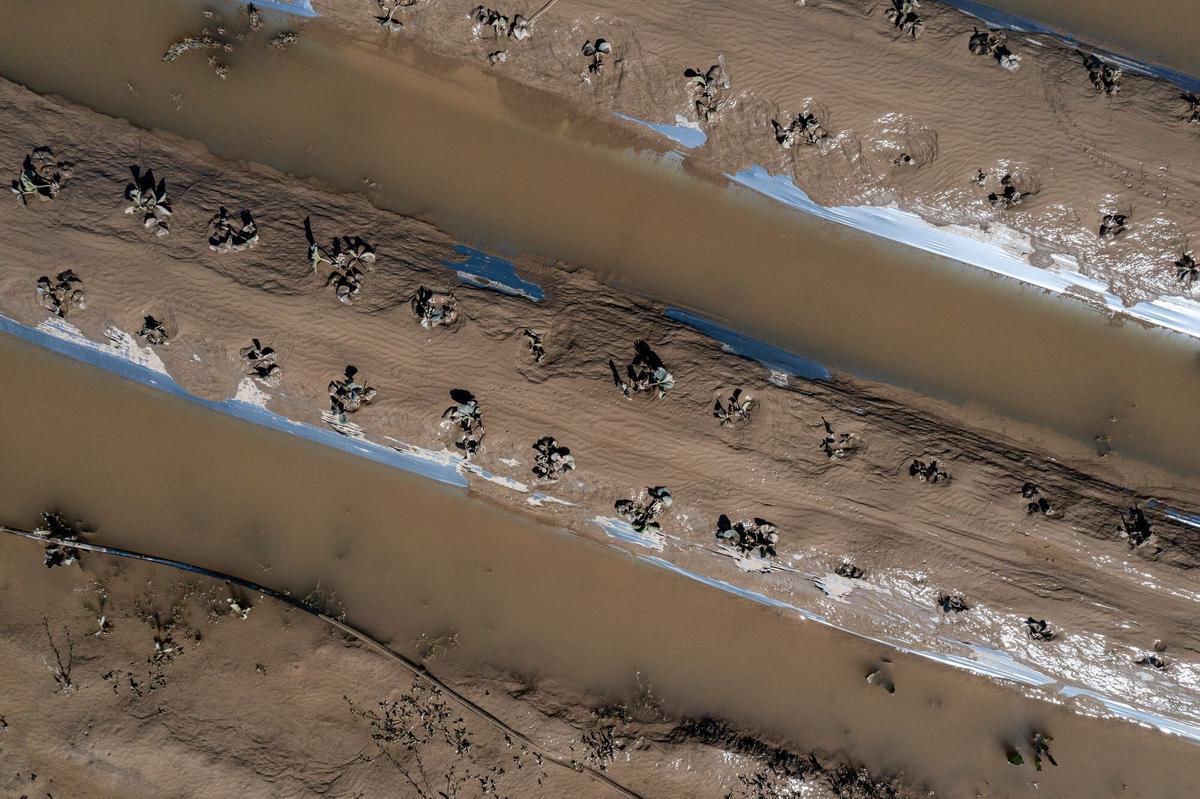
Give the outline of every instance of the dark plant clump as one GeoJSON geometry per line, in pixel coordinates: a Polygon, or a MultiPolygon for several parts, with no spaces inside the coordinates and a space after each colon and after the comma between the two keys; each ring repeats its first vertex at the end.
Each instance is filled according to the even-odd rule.
{"type": "Polygon", "coordinates": [[[684,76],[687,80],[687,85],[693,95],[693,106],[700,121],[708,122],[713,114],[717,112],[724,103],[720,95],[722,88],[728,88],[724,69],[721,64],[714,64],[705,71],[695,68],[684,69],[684,76]]]}
{"type": "Polygon", "coordinates": [[[1110,95],[1119,91],[1122,72],[1119,67],[1103,62],[1093,54],[1083,56],[1083,63],[1088,72],[1089,79],[1096,90],[1110,95]]]}
{"type": "Polygon", "coordinates": [[[538,440],[532,447],[538,452],[533,469],[535,476],[544,481],[555,481],[561,479],[569,471],[575,469],[575,461],[568,448],[559,446],[553,437],[547,436],[538,440]]]}
{"type": "Polygon", "coordinates": [[[11,189],[23,206],[28,206],[31,200],[48,201],[56,198],[63,184],[71,175],[74,165],[67,161],[56,161],[49,147],[38,147],[25,157],[18,179],[11,182],[11,189]]]}
{"type": "Polygon", "coordinates": [[[772,124],[777,143],[784,149],[789,149],[794,145],[798,143],[813,145],[829,136],[813,113],[798,113],[786,126],[773,119],[772,124]]]}
{"type": "Polygon", "coordinates": [[[361,384],[357,380],[358,369],[352,365],[348,365],[345,370],[343,378],[331,381],[328,387],[328,392],[330,399],[330,413],[336,422],[344,425],[347,421],[347,415],[358,410],[363,406],[372,402],[377,393],[377,389],[368,385],[364,380],[361,384]]]}
{"type": "Polygon", "coordinates": [[[924,25],[923,19],[915,12],[920,6],[919,0],[891,0],[892,4],[886,13],[887,18],[895,28],[914,39],[919,37],[923,31],[924,25]]]}
{"type": "Polygon", "coordinates": [[[646,488],[647,499],[640,501],[625,499],[617,500],[614,504],[614,508],[619,515],[627,519],[634,530],[640,533],[649,530],[656,532],[661,529],[658,519],[667,508],[671,507],[673,500],[669,491],[664,485],[646,488]]]}
{"type": "Polygon", "coordinates": [[[940,481],[945,482],[950,480],[950,476],[946,470],[940,466],[936,460],[931,460],[928,464],[915,458],[909,466],[909,475],[925,483],[933,484],[940,481]]]}
{"type": "Polygon", "coordinates": [[[957,614],[970,610],[962,594],[948,594],[944,593],[938,597],[937,602],[943,613],[953,613],[957,614]]]}
{"type": "Polygon", "coordinates": [[[586,69],[589,74],[599,74],[606,66],[604,57],[612,53],[612,46],[607,40],[599,38],[594,41],[590,40],[586,41],[581,50],[582,55],[590,59],[586,69]]]}
{"type": "Polygon", "coordinates": [[[755,517],[752,521],[739,521],[733,524],[727,515],[723,514],[718,519],[715,535],[717,539],[731,546],[738,552],[744,555],[764,559],[777,556],[777,552],[775,547],[779,539],[777,528],[774,524],[764,519],[755,517]]]}
{"type": "Polygon", "coordinates": [[[525,329],[523,333],[524,338],[527,340],[530,354],[535,363],[542,363],[546,354],[542,335],[530,329],[525,329]]]}
{"type": "Polygon", "coordinates": [[[1050,626],[1046,620],[1039,620],[1029,617],[1023,622],[1026,626],[1029,637],[1036,641],[1045,642],[1053,640],[1057,634],[1050,626]]]}
{"type": "Polygon", "coordinates": [[[239,351],[241,356],[248,366],[251,375],[261,380],[266,380],[277,377],[281,373],[281,368],[276,362],[277,356],[275,350],[271,347],[262,345],[258,338],[253,338],[249,347],[243,348],[239,351]]]}
{"type": "Polygon", "coordinates": [[[39,301],[42,307],[50,311],[60,318],[64,318],[72,306],[82,310],[86,307],[82,281],[71,269],[56,274],[53,280],[48,276],[43,276],[38,279],[36,288],[39,301]]]}
{"type": "Polygon", "coordinates": [[[428,329],[437,326],[450,326],[458,319],[457,306],[457,301],[452,293],[436,293],[422,285],[410,299],[410,306],[423,327],[428,329]]]}
{"type": "Polygon", "coordinates": [[[1200,280],[1200,269],[1192,253],[1188,252],[1184,252],[1174,263],[1176,269],[1177,279],[1186,286],[1190,287],[1198,280],[1200,280]]]}
{"type": "Polygon", "coordinates": [[[981,31],[976,28],[969,41],[969,52],[978,55],[990,55],[1005,71],[1016,72],[1020,65],[1020,56],[1012,53],[1007,46],[1005,32],[996,30],[987,30],[981,31]]]}
{"type": "Polygon", "coordinates": [[[167,194],[167,186],[164,178],[156,183],[153,171],[149,168],[143,173],[138,166],[131,166],[133,181],[127,185],[124,196],[130,203],[124,213],[132,215],[140,214],[145,228],[161,237],[169,234],[169,225],[172,212],[171,204],[167,194]]]}
{"type": "Polygon", "coordinates": [[[150,345],[155,346],[163,345],[168,343],[169,337],[168,333],[164,324],[153,316],[148,315],[144,317],[144,322],[138,334],[146,340],[150,345]]]}
{"type": "Polygon", "coordinates": [[[743,389],[739,388],[734,390],[728,399],[723,404],[719,399],[715,401],[713,411],[714,416],[722,427],[740,424],[749,420],[755,401],[749,394],[743,395],[743,389]]]}
{"type": "Polygon", "coordinates": [[[860,579],[864,577],[865,572],[860,568],[847,561],[843,561],[834,572],[839,576],[849,579],[860,579]]]}
{"type": "Polygon", "coordinates": [[[1138,505],[1128,507],[1128,518],[1124,513],[1120,513],[1121,521],[1121,535],[1127,538],[1131,549],[1144,545],[1153,535],[1151,526],[1143,510],[1138,505]]]}
{"type": "Polygon", "coordinates": [[[447,408],[442,415],[443,420],[448,420],[458,432],[455,445],[468,458],[475,454],[481,446],[484,430],[481,407],[472,393],[464,389],[452,389],[450,395],[455,404],[447,408]]]}
{"type": "Polygon", "coordinates": [[[208,241],[211,250],[220,253],[244,250],[253,247],[258,241],[257,228],[250,212],[244,208],[239,215],[239,220],[231,221],[227,209],[221,205],[218,212],[210,219],[209,225],[210,235],[208,241]]]}
{"type": "Polygon", "coordinates": [[[634,343],[635,353],[634,357],[626,367],[627,380],[623,379],[613,360],[609,360],[610,369],[614,383],[627,398],[634,392],[645,392],[654,391],[659,399],[663,398],[667,392],[674,387],[674,379],[661,360],[645,341],[639,339],[634,343]]]}
{"type": "Polygon", "coordinates": [[[42,522],[32,531],[40,537],[49,539],[44,554],[44,563],[47,568],[70,565],[82,559],[82,553],[79,549],[69,546],[69,542],[75,542],[81,540],[74,527],[58,512],[41,512],[42,522]]]}
{"type": "Polygon", "coordinates": [[[1128,217],[1124,214],[1111,213],[1105,214],[1098,231],[1099,238],[1106,240],[1113,240],[1124,234],[1126,230],[1126,225],[1128,217]]]}
{"type": "Polygon", "coordinates": [[[852,433],[836,433],[830,423],[822,416],[822,422],[826,433],[821,442],[821,448],[828,458],[841,460],[849,457],[858,449],[860,442],[858,436],[852,433]]]}

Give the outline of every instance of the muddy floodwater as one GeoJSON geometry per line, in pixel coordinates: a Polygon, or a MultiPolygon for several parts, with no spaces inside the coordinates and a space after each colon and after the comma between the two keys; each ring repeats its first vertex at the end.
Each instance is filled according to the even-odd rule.
{"type": "MultiPolygon", "coordinates": [[[[1110,321],[1100,313],[955,263],[798,216],[767,201],[717,186],[652,158],[607,146],[623,138],[619,131],[563,116],[560,109],[476,71],[423,62],[412,52],[381,54],[362,42],[347,43],[325,34],[319,21],[305,27],[300,45],[281,51],[259,45],[229,52],[230,76],[222,82],[194,52],[168,64],[160,59],[167,44],[202,27],[197,5],[154,0],[52,1],[36,4],[0,4],[0,74],[42,93],[55,94],[141,126],[196,139],[221,156],[263,163],[349,191],[365,191],[376,205],[428,219],[464,239],[507,251],[523,249],[593,269],[613,282],[728,320],[741,329],[862,376],[891,380],[949,399],[976,403],[1087,439],[1104,435],[1117,450],[1188,471],[1200,471],[1200,415],[1193,412],[1200,379],[1195,340],[1110,321]],[[47,20],[71,20],[49,35],[47,20]]],[[[88,153],[69,153],[84,163],[88,153]]]]}
{"type": "MultiPolygon", "coordinates": [[[[317,585],[336,594],[352,623],[410,653],[421,635],[458,634],[451,662],[461,670],[476,664],[565,679],[592,690],[628,699],[639,683],[672,710],[722,716],[806,748],[852,754],[873,769],[902,774],[944,796],[1172,796],[1173,786],[1200,778],[1196,746],[1130,724],[1086,718],[1064,708],[1024,698],[1017,690],[879,646],[721,592],[562,532],[525,523],[456,491],[234,419],[4,336],[0,338],[0,382],[36,388],[9,392],[0,426],[0,519],[30,525],[42,509],[54,508],[96,526],[90,540],[189,561],[303,595],[317,585]],[[1039,774],[1005,763],[1005,744],[1023,740],[1033,728],[1049,731],[1061,766],[1039,774]],[[894,695],[864,679],[878,669],[895,681],[894,695]]],[[[37,548],[29,549],[29,569],[42,569],[37,548]]]]}
{"type": "Polygon", "coordinates": [[[1200,31],[1200,23],[1196,19],[1197,7],[1194,0],[1141,0],[1135,4],[1113,0],[1000,0],[987,0],[982,4],[1039,22],[1092,44],[1108,47],[1117,52],[1169,67],[1192,76],[1200,75],[1200,52],[1195,45],[1195,37],[1200,31]]]}

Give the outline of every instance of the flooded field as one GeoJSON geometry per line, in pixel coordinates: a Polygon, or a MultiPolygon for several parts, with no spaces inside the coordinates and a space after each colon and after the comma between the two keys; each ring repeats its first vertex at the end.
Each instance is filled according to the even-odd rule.
{"type": "Polygon", "coordinates": [[[300,44],[287,50],[243,48],[229,54],[230,76],[220,82],[200,56],[163,64],[165,45],[201,27],[198,6],[142,0],[88,1],[0,9],[0,74],[42,93],[56,94],[143,127],[180,134],[228,158],[258,162],[347,191],[364,191],[379,206],[427,218],[457,236],[504,251],[523,249],[592,269],[610,281],[724,319],[741,329],[839,368],[1027,419],[1085,439],[1105,436],[1118,451],[1187,471],[1200,471],[1200,417],[1189,411],[1200,386],[1195,343],[1185,338],[1108,321],[1105,315],[954,263],[808,220],[758,198],[724,189],[653,159],[609,147],[625,138],[619,131],[572,119],[550,102],[471,70],[446,67],[432,79],[428,61],[411,52],[383,54],[324,34],[319,23],[306,27],[300,44]],[[80,23],[51,37],[42,35],[47,15],[80,23]]]}
{"type": "MultiPolygon", "coordinates": [[[[673,711],[724,717],[808,748],[853,754],[854,759],[884,773],[899,773],[946,796],[986,795],[1080,797],[1172,794],[1174,784],[1200,776],[1194,745],[1126,724],[1085,718],[1060,707],[1025,699],[1017,690],[896,652],[728,595],[552,529],[537,527],[423,480],[216,414],[6,337],[0,339],[0,381],[37,386],[36,391],[10,393],[0,432],[4,447],[0,465],[0,519],[30,525],[40,510],[53,508],[95,526],[89,540],[198,563],[303,595],[317,585],[335,594],[350,622],[403,651],[413,651],[421,636],[458,635],[452,665],[468,672],[473,664],[559,678],[614,697],[630,698],[640,685],[673,711]],[[1005,763],[1005,746],[1024,739],[1032,728],[1050,732],[1060,767],[1037,774],[1005,763]],[[896,684],[894,695],[864,679],[878,669],[896,684]]],[[[26,553],[30,569],[42,569],[35,547],[26,553]]]]}

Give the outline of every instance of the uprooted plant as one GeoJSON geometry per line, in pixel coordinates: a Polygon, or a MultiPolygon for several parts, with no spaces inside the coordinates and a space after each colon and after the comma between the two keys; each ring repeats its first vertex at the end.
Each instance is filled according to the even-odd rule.
{"type": "Polygon", "coordinates": [[[40,305],[60,318],[64,318],[72,306],[82,310],[86,307],[82,281],[72,270],[68,269],[57,274],[53,279],[48,276],[39,277],[36,288],[40,305]]]}
{"type": "Polygon", "coordinates": [[[69,630],[64,625],[63,632],[66,639],[66,653],[65,657],[49,630],[48,620],[43,617],[43,627],[55,661],[54,666],[44,660],[47,669],[53,674],[56,685],[56,693],[68,694],[74,691],[76,687],[71,676],[74,663],[73,641],[69,630]]]}
{"type": "Polygon", "coordinates": [[[775,546],[779,539],[776,525],[764,519],[756,517],[752,521],[741,520],[735,523],[724,513],[718,519],[715,537],[725,545],[730,547],[741,555],[761,559],[766,559],[777,555],[775,546]]]}
{"type": "Polygon", "coordinates": [[[729,90],[729,84],[722,65],[718,63],[711,66],[705,71],[695,68],[686,68],[683,74],[687,81],[687,86],[693,97],[693,105],[698,119],[706,122],[723,106],[722,90],[729,90]]]}
{"type": "Polygon", "coordinates": [[[479,5],[472,9],[469,16],[474,22],[473,33],[478,38],[482,38],[484,29],[492,29],[492,38],[497,39],[508,37],[522,40],[530,36],[529,22],[522,15],[516,14],[511,18],[495,10],[482,5],[479,5]]]}
{"type": "Polygon", "coordinates": [[[674,502],[668,489],[664,486],[656,486],[646,488],[647,498],[640,500],[625,499],[617,500],[614,504],[614,509],[619,515],[627,520],[635,531],[640,533],[649,530],[655,533],[661,529],[658,519],[674,502]]]}
{"type": "Polygon", "coordinates": [[[1019,205],[1026,197],[1030,196],[1033,192],[1019,190],[1015,184],[1014,179],[1010,173],[1006,173],[1001,176],[999,190],[988,193],[988,201],[996,209],[1006,209],[1019,205]]]}
{"type": "Polygon", "coordinates": [[[532,471],[539,480],[550,482],[559,480],[575,467],[575,460],[571,453],[569,448],[560,446],[554,437],[546,436],[539,439],[532,447],[538,452],[532,471]]]}
{"type": "MultiPolygon", "coordinates": [[[[162,61],[169,63],[175,61],[188,52],[197,51],[212,51],[208,61],[217,76],[223,79],[227,77],[230,68],[218,58],[217,53],[228,53],[233,51],[234,45],[227,37],[227,28],[218,24],[215,28],[203,27],[199,33],[185,36],[170,44],[162,56],[162,61]]],[[[248,25],[252,31],[261,27],[262,20],[257,10],[251,4],[247,9],[248,25]]],[[[206,10],[201,13],[207,19],[217,19],[217,12],[210,10],[206,10]]]]}
{"type": "Polygon", "coordinates": [[[1183,119],[1187,122],[1194,124],[1200,124],[1200,95],[1189,93],[1185,93],[1180,96],[1189,106],[1187,114],[1183,119]]]}
{"type": "Polygon", "coordinates": [[[526,328],[523,332],[523,337],[527,340],[530,354],[535,363],[542,363],[546,354],[543,342],[543,336],[531,329],[526,328]]]}
{"type": "Polygon", "coordinates": [[[914,39],[919,37],[923,31],[924,21],[916,12],[920,5],[919,0],[891,0],[892,4],[885,15],[895,28],[914,39]]]}
{"type": "Polygon", "coordinates": [[[427,329],[438,326],[450,326],[458,319],[457,301],[452,292],[441,293],[432,291],[424,286],[420,286],[410,299],[410,305],[421,326],[427,329]]]}
{"type": "Polygon", "coordinates": [[[130,168],[134,180],[126,186],[124,197],[131,203],[124,212],[131,215],[141,214],[145,228],[160,237],[168,235],[170,218],[172,214],[172,208],[167,193],[167,185],[164,178],[156,183],[152,169],[148,169],[144,172],[136,165],[130,168]]]}
{"type": "Polygon", "coordinates": [[[338,423],[345,424],[347,420],[347,415],[355,412],[363,406],[372,402],[377,393],[377,389],[367,384],[365,380],[360,383],[357,379],[358,369],[352,365],[348,365],[345,370],[343,378],[331,381],[328,387],[328,392],[330,400],[330,413],[338,423]]]}
{"type": "Polygon", "coordinates": [[[281,371],[280,367],[277,363],[277,353],[272,347],[262,345],[259,339],[253,338],[250,346],[240,350],[239,354],[246,363],[250,374],[260,380],[265,381],[278,377],[281,371]]]}
{"type": "Polygon", "coordinates": [[[216,214],[210,219],[209,226],[210,235],[208,240],[210,249],[219,253],[226,253],[232,251],[241,251],[252,247],[258,243],[257,227],[249,210],[241,209],[238,220],[231,220],[227,209],[222,205],[216,214]]]}
{"type": "Polygon", "coordinates": [[[1003,31],[988,29],[982,31],[975,29],[969,41],[969,51],[976,55],[990,55],[1006,71],[1014,72],[1019,69],[1021,56],[1012,53],[1007,46],[1006,35],[1003,31]]]}
{"type": "Polygon", "coordinates": [[[11,183],[11,189],[23,206],[28,206],[31,200],[48,201],[56,198],[64,182],[70,177],[74,166],[72,162],[55,160],[52,150],[47,147],[38,147],[25,157],[19,177],[11,183]]]}
{"type": "Polygon", "coordinates": [[[1128,218],[1127,215],[1118,213],[1105,213],[1098,230],[1099,237],[1104,240],[1113,240],[1123,235],[1126,231],[1128,218]]]}
{"type": "Polygon", "coordinates": [[[864,570],[849,561],[843,561],[835,570],[835,574],[846,579],[862,579],[865,574],[864,570]]]}
{"type": "Polygon", "coordinates": [[[613,360],[608,360],[614,383],[628,399],[633,392],[642,392],[655,391],[658,398],[663,398],[667,392],[674,387],[674,379],[670,372],[666,369],[661,360],[645,341],[639,339],[634,343],[635,356],[626,367],[627,381],[622,378],[613,360]]]}
{"type": "Polygon", "coordinates": [[[457,432],[455,447],[463,452],[465,457],[469,458],[477,452],[481,445],[484,432],[481,406],[471,392],[464,389],[454,389],[449,392],[454,403],[442,413],[442,419],[450,424],[457,432]]]}
{"type": "Polygon", "coordinates": [[[714,402],[713,415],[722,427],[737,425],[747,422],[750,418],[753,409],[756,402],[753,397],[748,394],[743,394],[743,389],[739,388],[734,390],[724,403],[719,399],[714,402]]]}
{"type": "Polygon", "coordinates": [[[772,124],[776,141],[784,149],[789,149],[794,145],[798,143],[813,145],[826,138],[829,134],[821,125],[816,115],[810,112],[800,112],[786,126],[782,125],[776,120],[772,118],[772,124]]]}
{"type": "Polygon", "coordinates": [[[1027,633],[1031,639],[1041,642],[1047,642],[1053,640],[1057,635],[1057,633],[1046,620],[1029,617],[1024,622],[1027,629],[1027,633]]]}
{"type": "Polygon", "coordinates": [[[943,593],[938,596],[937,603],[943,613],[954,613],[956,614],[968,611],[969,607],[964,597],[960,594],[955,594],[943,593]]]}

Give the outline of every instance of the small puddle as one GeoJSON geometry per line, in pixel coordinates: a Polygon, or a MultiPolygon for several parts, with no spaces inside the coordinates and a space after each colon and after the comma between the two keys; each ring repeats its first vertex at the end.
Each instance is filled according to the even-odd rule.
{"type": "MultiPolygon", "coordinates": [[[[202,27],[199,5],[159,0],[49,0],[0,6],[0,74],[43,93],[56,94],[143,127],[169,131],[200,141],[221,156],[258,162],[347,191],[363,191],[379,206],[431,220],[462,240],[503,253],[526,250],[591,268],[612,283],[655,296],[817,362],[957,401],[973,403],[1089,440],[1104,436],[1119,453],[1200,474],[1200,415],[1194,412],[1200,377],[1194,339],[1109,321],[1105,314],[954,262],[810,219],[745,191],[723,188],[652,156],[608,147],[623,139],[621,131],[572,118],[544,100],[469,69],[424,63],[395,36],[386,55],[372,44],[332,38],[320,20],[305,24],[299,45],[282,51],[265,47],[265,36],[228,54],[230,77],[219,81],[198,52],[164,64],[160,57],[169,43],[202,27]]],[[[63,141],[43,142],[86,164],[86,145],[62,130],[63,141]]],[[[468,279],[488,282],[490,266],[476,262],[468,279]]],[[[232,6],[221,6],[228,20],[241,19],[232,6]]]]}

